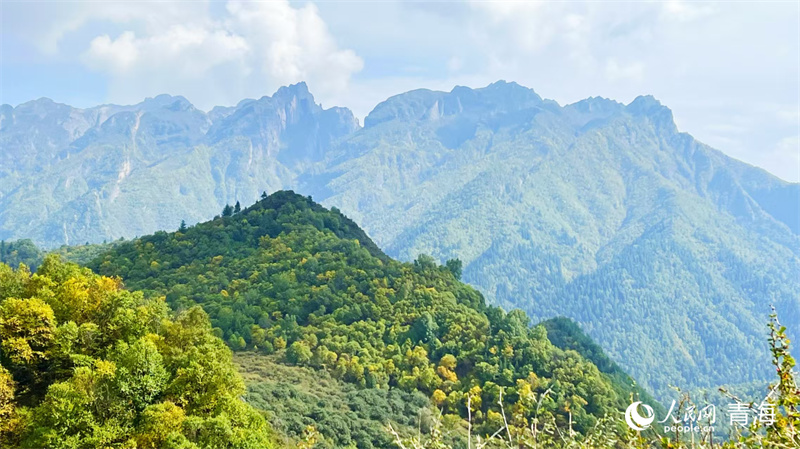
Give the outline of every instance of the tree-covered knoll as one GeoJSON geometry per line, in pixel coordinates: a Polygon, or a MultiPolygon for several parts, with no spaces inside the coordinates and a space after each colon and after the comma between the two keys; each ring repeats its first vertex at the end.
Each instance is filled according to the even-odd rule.
{"type": "Polygon", "coordinates": [[[31,271],[35,271],[43,261],[47,254],[58,254],[63,260],[86,266],[86,264],[111,248],[122,240],[97,244],[72,245],[74,246],[65,245],[49,251],[41,249],[29,239],[23,239],[14,241],[0,241],[0,263],[4,263],[12,267],[17,267],[21,263],[26,265],[31,271]]]}
{"type": "Polygon", "coordinates": [[[257,349],[266,353],[280,351],[289,363],[327,370],[335,378],[362,386],[424,392],[447,415],[467,417],[467,403],[476,425],[494,428],[500,416],[496,409],[501,392],[506,407],[513,412],[512,425],[527,426],[533,420],[553,419],[561,426],[571,425],[580,432],[592,426],[598,418],[627,406],[629,385],[618,384],[573,350],[561,350],[549,342],[544,326],[531,327],[526,314],[518,310],[506,313],[500,308],[487,306],[479,292],[459,281],[460,264],[457,260],[440,267],[429,257],[421,256],[413,263],[401,263],[387,258],[360,229],[336,210],[326,210],[307,198],[290,192],[278,192],[245,209],[175,233],[162,232],[122,244],[90,264],[99,274],[121,276],[129,289],[144,291],[146,296],[166,296],[167,302],[179,311],[199,304],[208,312],[215,330],[234,349],[257,349]],[[534,397],[543,399],[538,407],[534,397]]]}
{"type": "Polygon", "coordinates": [[[0,263],[4,263],[10,266],[15,267],[22,263],[35,270],[42,261],[44,256],[42,251],[29,239],[8,242],[4,241],[0,241],[0,263]]]}
{"type": "Polygon", "coordinates": [[[62,263],[55,254],[46,257],[34,275],[23,265],[16,270],[0,263],[0,448],[176,448],[243,448],[262,449],[271,447],[271,433],[263,417],[240,399],[245,387],[232,362],[230,350],[213,333],[207,316],[200,307],[190,308],[173,317],[163,299],[124,290],[117,278],[102,277],[76,265],[62,263]]]}

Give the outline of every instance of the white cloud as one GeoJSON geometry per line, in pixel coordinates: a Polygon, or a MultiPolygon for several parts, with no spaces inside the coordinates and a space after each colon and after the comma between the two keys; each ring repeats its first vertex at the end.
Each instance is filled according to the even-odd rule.
{"type": "Polygon", "coordinates": [[[453,56],[448,60],[447,64],[448,70],[452,72],[456,72],[462,69],[463,65],[463,59],[457,56],[453,56]]]}
{"type": "Polygon", "coordinates": [[[620,64],[613,57],[606,62],[605,71],[607,78],[611,81],[641,81],[644,77],[644,65],[640,62],[634,62],[627,64],[620,64]]]}
{"type": "Polygon", "coordinates": [[[671,19],[686,22],[692,21],[704,18],[714,14],[715,12],[713,5],[700,3],[691,3],[681,0],[671,0],[663,3],[663,9],[664,15],[667,19],[671,19]]]}
{"type": "Polygon", "coordinates": [[[776,119],[778,122],[783,123],[790,125],[796,125],[800,124],[800,105],[773,105],[776,119]]]}
{"type": "Polygon", "coordinates": [[[106,35],[99,36],[92,40],[88,49],[83,56],[83,60],[91,67],[97,70],[106,71],[116,76],[126,77],[131,74],[149,73],[167,71],[173,76],[202,76],[205,71],[219,64],[244,57],[248,51],[248,43],[243,37],[231,34],[223,30],[214,30],[202,27],[175,25],[158,34],[137,38],[133,32],[125,31],[115,40],[106,35]]]}
{"type": "Polygon", "coordinates": [[[227,6],[230,16],[226,22],[227,26],[246,37],[251,44],[253,61],[262,61],[261,66],[262,71],[267,74],[278,84],[286,84],[301,81],[306,81],[323,94],[336,92],[345,88],[352,74],[361,70],[364,62],[351,49],[340,50],[314,5],[310,4],[298,9],[291,7],[288,2],[262,2],[258,3],[237,1],[230,1],[227,6]]]}
{"type": "Polygon", "coordinates": [[[69,35],[98,23],[112,25],[116,31],[92,36],[81,52],[79,60],[92,70],[108,75],[109,102],[130,103],[165,92],[185,96],[205,110],[217,104],[234,104],[244,97],[258,97],[269,94],[280,86],[301,81],[308,82],[313,92],[323,100],[330,100],[347,87],[352,75],[362,69],[364,61],[351,49],[340,49],[313,3],[294,8],[287,0],[260,2],[231,0],[212,14],[211,3],[206,1],[186,2],[99,2],[87,7],[82,4],[54,5],[64,16],[46,16],[42,19],[47,28],[35,34],[34,44],[45,54],[55,52],[69,35]]]}
{"type": "Polygon", "coordinates": [[[85,56],[85,59],[89,64],[101,69],[105,67],[112,71],[119,72],[123,72],[127,70],[136,62],[139,57],[139,53],[138,46],[135,42],[135,37],[133,32],[124,32],[117,40],[113,40],[107,35],[99,36],[92,41],[90,45],[90,49],[85,56]]]}
{"type": "Polygon", "coordinates": [[[172,1],[150,0],[126,1],[105,0],[81,2],[55,0],[47,2],[13,2],[2,5],[6,18],[14,17],[18,20],[3,20],[3,28],[15,34],[22,36],[44,54],[53,55],[59,52],[62,41],[66,36],[80,29],[89,23],[99,21],[106,21],[133,26],[143,25],[151,32],[184,22],[194,22],[206,20],[208,16],[209,0],[190,0],[172,1]]]}
{"type": "Polygon", "coordinates": [[[513,39],[514,44],[528,50],[536,50],[547,46],[557,34],[563,24],[554,19],[555,14],[563,9],[558,3],[541,1],[520,2],[498,1],[476,1],[470,1],[470,6],[476,13],[480,27],[485,27],[494,32],[500,31],[513,39]]]}

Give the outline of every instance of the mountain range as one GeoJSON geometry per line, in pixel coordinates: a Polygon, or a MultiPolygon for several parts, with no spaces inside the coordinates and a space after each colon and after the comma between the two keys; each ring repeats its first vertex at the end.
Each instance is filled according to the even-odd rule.
{"type": "Polygon", "coordinates": [[[410,261],[423,252],[440,261],[459,257],[463,264],[463,277],[497,305],[523,308],[535,322],[562,314],[575,320],[620,365],[661,398],[669,397],[669,386],[710,387],[725,383],[760,382],[769,378],[767,352],[763,346],[766,318],[774,304],[792,335],[800,334],[800,185],[785,182],[764,171],[728,157],[677,130],[670,110],[648,95],[626,105],[600,97],[562,106],[514,83],[499,82],[478,90],[458,86],[450,92],[415,90],[386,99],[365,118],[363,128],[348,109],[319,107],[303,83],[279,89],[274,95],[202,112],[183,98],[162,95],[133,106],[106,105],[81,110],[44,99],[0,109],[0,239],[30,238],[43,247],[134,237],[212,218],[227,204],[253,202],[261,193],[290,188],[349,215],[390,256],[410,261]]]}
{"type": "Polygon", "coordinates": [[[156,230],[176,228],[183,219],[191,223],[212,217],[228,200],[255,200],[263,190],[274,191],[292,182],[300,172],[325,154],[333,141],[358,129],[358,122],[349,110],[338,108],[324,110],[316,104],[304,84],[280,89],[273,97],[242,101],[234,108],[215,108],[207,114],[191,105],[185,98],[161,95],[133,106],[106,105],[88,109],[78,109],[43,99],[12,107],[3,105],[0,114],[0,237],[7,239],[23,236],[45,246],[101,241],[150,233],[156,230]],[[22,212],[18,206],[26,203],[37,205],[22,212]]]}

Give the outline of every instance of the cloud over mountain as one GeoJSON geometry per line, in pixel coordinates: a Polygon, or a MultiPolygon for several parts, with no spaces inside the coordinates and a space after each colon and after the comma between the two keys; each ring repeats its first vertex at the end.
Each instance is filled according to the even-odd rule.
{"type": "Polygon", "coordinates": [[[20,30],[44,54],[57,55],[63,47],[76,44],[68,38],[78,34],[79,61],[90,69],[107,77],[109,99],[116,103],[136,103],[143,97],[169,92],[192,98],[200,108],[207,109],[217,104],[227,104],[254,91],[266,92],[286,84],[308,81],[323,99],[346,88],[353,74],[362,69],[363,61],[352,49],[340,48],[314,4],[298,6],[286,1],[254,2],[231,0],[223,4],[204,1],[178,2],[102,3],[54,5],[55,12],[43,11],[41,24],[33,24],[33,33],[20,30]]]}

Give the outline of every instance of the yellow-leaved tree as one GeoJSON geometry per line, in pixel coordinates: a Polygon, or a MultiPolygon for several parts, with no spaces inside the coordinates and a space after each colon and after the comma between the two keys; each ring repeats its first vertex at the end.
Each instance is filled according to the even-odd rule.
{"type": "Polygon", "coordinates": [[[213,334],[208,317],[198,306],[173,316],[162,298],[146,298],[140,293],[123,290],[120,280],[95,275],[90,270],[61,262],[57,256],[48,256],[34,275],[23,265],[16,269],[0,263],[0,448],[213,448],[271,448],[271,433],[263,417],[240,399],[245,388],[232,363],[231,350],[213,334]]]}

